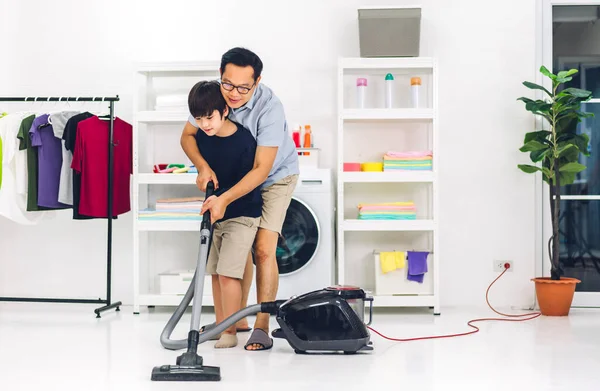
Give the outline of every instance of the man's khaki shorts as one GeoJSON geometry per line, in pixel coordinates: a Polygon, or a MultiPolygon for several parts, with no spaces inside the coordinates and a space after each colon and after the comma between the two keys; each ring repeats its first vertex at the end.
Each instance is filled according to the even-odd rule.
{"type": "Polygon", "coordinates": [[[261,189],[263,201],[262,214],[260,222],[260,228],[267,229],[281,234],[282,227],[286,216],[287,210],[290,204],[292,195],[296,187],[298,179],[298,175],[291,175],[281,179],[268,187],[261,189]]]}
{"type": "Polygon", "coordinates": [[[212,241],[207,264],[206,273],[211,275],[216,274],[238,279],[242,279],[248,255],[253,245],[261,218],[241,217],[237,217],[214,224],[213,228],[212,241]]]}

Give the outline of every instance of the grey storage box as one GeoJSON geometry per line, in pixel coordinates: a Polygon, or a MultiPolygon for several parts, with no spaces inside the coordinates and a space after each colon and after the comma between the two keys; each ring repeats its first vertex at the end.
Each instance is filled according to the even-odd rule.
{"type": "Polygon", "coordinates": [[[380,8],[358,9],[360,54],[361,57],[418,57],[420,45],[421,8],[392,8],[380,8]]]}

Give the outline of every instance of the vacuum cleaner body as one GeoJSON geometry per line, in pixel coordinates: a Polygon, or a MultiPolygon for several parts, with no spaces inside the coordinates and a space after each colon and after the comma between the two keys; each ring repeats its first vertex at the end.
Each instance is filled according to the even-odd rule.
{"type": "Polygon", "coordinates": [[[286,339],[296,353],[302,354],[316,352],[343,352],[347,354],[373,350],[370,334],[364,322],[364,309],[366,301],[370,301],[370,318],[372,318],[372,297],[368,297],[362,289],[355,287],[347,287],[335,286],[311,292],[292,298],[280,305],[275,318],[281,327],[272,333],[272,337],[286,339]]]}

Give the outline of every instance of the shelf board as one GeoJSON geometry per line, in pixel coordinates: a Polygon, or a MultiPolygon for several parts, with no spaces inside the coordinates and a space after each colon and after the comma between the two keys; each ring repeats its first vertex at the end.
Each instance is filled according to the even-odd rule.
{"type": "Polygon", "coordinates": [[[427,68],[432,69],[434,66],[434,62],[433,58],[427,57],[407,57],[385,58],[368,58],[353,57],[349,58],[339,58],[339,66],[343,69],[388,69],[392,68],[403,69],[427,68]]]}
{"type": "Polygon", "coordinates": [[[196,183],[197,173],[181,173],[177,174],[169,173],[160,174],[150,173],[146,173],[144,174],[138,174],[138,184],[167,184],[171,185],[175,184],[190,185],[195,185],[196,183]]]}
{"type": "Polygon", "coordinates": [[[138,219],[138,231],[159,231],[168,232],[195,231],[200,232],[201,218],[200,220],[200,214],[198,220],[150,220],[138,219]]]}
{"type": "Polygon", "coordinates": [[[342,119],[355,121],[358,120],[432,120],[434,116],[434,112],[433,109],[423,108],[423,109],[406,108],[404,109],[345,109],[342,113],[342,119]]]}
{"type": "Polygon", "coordinates": [[[183,126],[189,117],[189,113],[184,111],[141,111],[136,114],[136,121],[140,123],[162,123],[164,124],[181,123],[183,126]]]}
{"type": "Polygon", "coordinates": [[[433,220],[426,220],[422,219],[412,220],[369,220],[347,219],[343,221],[343,230],[346,231],[433,231],[435,225],[433,220]]]}
{"type": "Polygon", "coordinates": [[[434,182],[434,175],[432,171],[410,171],[396,171],[388,172],[390,171],[378,172],[342,172],[341,175],[342,181],[346,183],[420,183],[418,182],[426,183],[430,183],[434,182]]]}
{"type": "Polygon", "coordinates": [[[435,295],[399,295],[397,296],[374,296],[373,307],[435,307],[435,295]]]}
{"type": "Polygon", "coordinates": [[[180,62],[145,62],[136,64],[136,68],[137,72],[144,73],[163,72],[174,73],[197,72],[204,72],[208,73],[213,72],[218,75],[220,62],[216,61],[203,62],[191,61],[184,61],[180,62]]]}

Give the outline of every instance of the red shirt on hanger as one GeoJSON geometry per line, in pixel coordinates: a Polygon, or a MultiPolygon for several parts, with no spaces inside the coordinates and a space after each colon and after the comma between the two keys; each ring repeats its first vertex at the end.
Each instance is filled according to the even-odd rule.
{"type": "MultiPolygon", "coordinates": [[[[107,217],[108,199],[108,144],[110,121],[100,119],[95,116],[78,123],[76,139],[76,146],[73,157],[71,168],[81,174],[81,194],[79,208],[79,213],[93,217],[107,217]]],[[[113,217],[130,211],[130,176],[132,172],[132,126],[119,118],[115,118],[113,133],[113,217]]]]}

